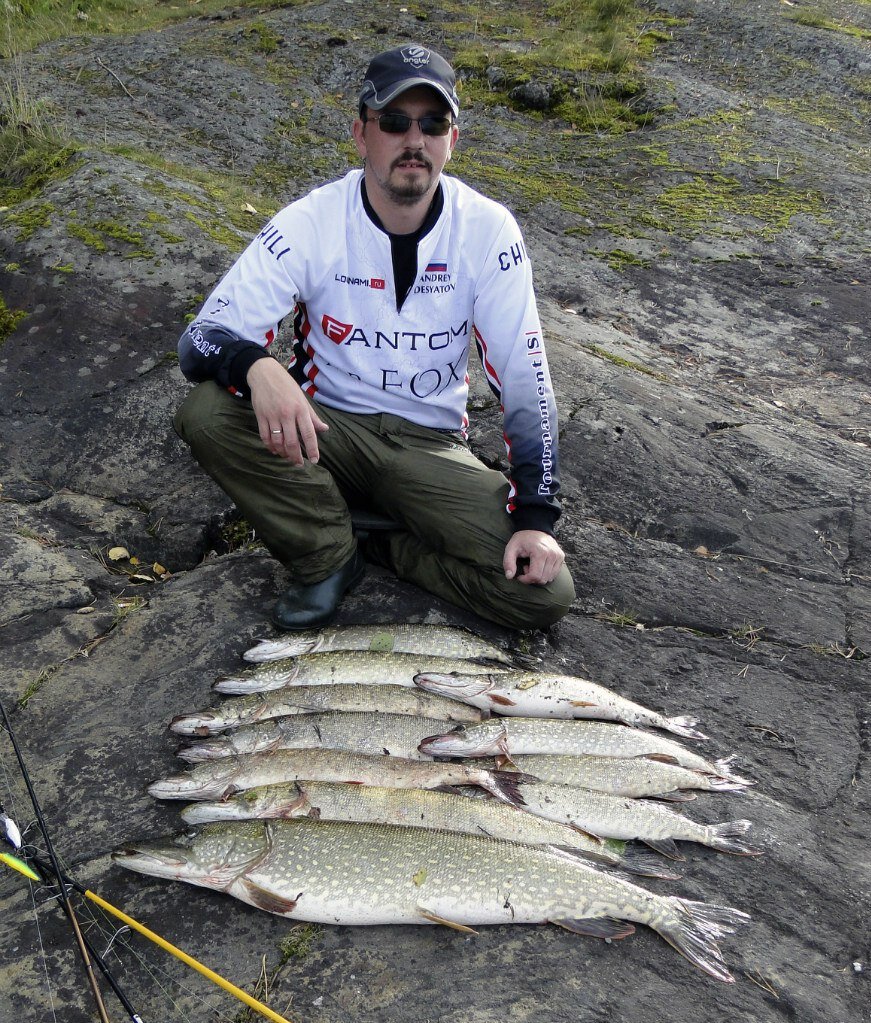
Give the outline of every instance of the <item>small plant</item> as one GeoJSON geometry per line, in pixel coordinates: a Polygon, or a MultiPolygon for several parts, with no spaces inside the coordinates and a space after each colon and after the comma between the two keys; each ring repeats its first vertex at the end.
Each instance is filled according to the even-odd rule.
{"type": "Polygon", "coordinates": [[[746,622],[739,627],[733,630],[730,634],[732,639],[745,650],[752,650],[762,637],[765,628],[755,626],[746,622]]]}
{"type": "Polygon", "coordinates": [[[620,627],[637,627],[639,623],[634,613],[615,609],[608,609],[595,615],[595,619],[620,627]]]}
{"type": "Polygon", "coordinates": [[[132,614],[143,609],[147,604],[146,598],[140,596],[126,597],[122,596],[113,599],[114,608],[113,627],[120,625],[124,620],[132,614]]]}

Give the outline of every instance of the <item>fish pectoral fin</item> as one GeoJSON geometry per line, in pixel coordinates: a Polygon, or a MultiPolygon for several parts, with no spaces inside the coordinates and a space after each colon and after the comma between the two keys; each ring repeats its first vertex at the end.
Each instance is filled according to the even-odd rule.
{"type": "Polygon", "coordinates": [[[673,840],[669,838],[656,839],[650,838],[646,838],[641,840],[656,852],[673,860],[680,861],[684,861],[685,857],[680,853],[677,846],[673,840]]]}
{"type": "Polygon", "coordinates": [[[240,895],[243,899],[256,907],[265,911],[279,915],[286,915],[291,913],[296,907],[298,900],[304,893],[300,892],[293,900],[278,895],[265,889],[245,878],[240,878],[237,883],[241,890],[240,895]]]}
{"type": "Polygon", "coordinates": [[[598,705],[594,702],[587,701],[581,700],[570,700],[569,702],[571,706],[578,707],[594,707],[598,705]]]}
{"type": "Polygon", "coordinates": [[[635,927],[629,922],[610,917],[586,918],[576,919],[570,918],[552,919],[548,922],[577,934],[611,940],[618,940],[632,935],[635,931],[635,927]]]}
{"type": "Polygon", "coordinates": [[[606,839],[602,836],[588,830],[576,824],[567,822],[568,826],[578,833],[600,844],[604,844],[606,839]]]}
{"type": "Polygon", "coordinates": [[[695,800],[697,798],[695,793],[681,790],[673,790],[668,792],[657,794],[649,798],[662,801],[675,802],[687,802],[695,800]]]}
{"type": "Polygon", "coordinates": [[[491,703],[501,706],[516,706],[516,701],[502,694],[491,694],[488,698],[491,703]]]}
{"type": "Polygon", "coordinates": [[[633,759],[646,759],[657,762],[673,765],[679,765],[678,758],[666,753],[653,752],[641,754],[633,759]]]}
{"type": "Polygon", "coordinates": [[[467,934],[478,935],[479,932],[468,926],[431,912],[420,906],[415,907],[420,916],[429,921],[467,934]]]}

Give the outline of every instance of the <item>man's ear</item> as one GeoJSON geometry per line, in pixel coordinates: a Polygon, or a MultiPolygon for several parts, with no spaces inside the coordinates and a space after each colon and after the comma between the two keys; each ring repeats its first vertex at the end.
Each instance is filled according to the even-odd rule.
{"type": "Polygon", "coordinates": [[[365,125],[361,118],[356,118],[352,125],[352,134],[359,156],[365,160],[366,154],[366,147],[364,135],[364,131],[365,125]]]}

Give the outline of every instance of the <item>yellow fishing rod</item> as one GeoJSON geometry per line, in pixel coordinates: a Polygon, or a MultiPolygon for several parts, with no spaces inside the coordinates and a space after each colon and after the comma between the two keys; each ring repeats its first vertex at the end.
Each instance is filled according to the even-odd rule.
{"type": "MultiPolygon", "coordinates": [[[[239,1000],[274,1023],[291,1023],[287,1019],[197,960],[95,893],[85,888],[74,880],[64,875],[58,878],[59,883],[69,884],[84,897],[120,920],[239,1000]]],[[[24,862],[7,854],[0,854],[0,859],[9,866],[28,877],[40,879],[24,862]]],[[[37,857],[31,857],[41,870],[51,870],[50,865],[37,857]]]]}

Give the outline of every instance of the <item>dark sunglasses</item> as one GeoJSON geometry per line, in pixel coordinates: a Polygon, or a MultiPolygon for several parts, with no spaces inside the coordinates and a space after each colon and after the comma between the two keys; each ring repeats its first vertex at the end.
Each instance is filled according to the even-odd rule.
{"type": "Polygon", "coordinates": [[[414,121],[418,124],[422,133],[429,136],[445,136],[450,132],[453,122],[449,116],[425,115],[420,118],[414,118],[402,113],[388,111],[373,117],[362,116],[363,122],[372,121],[377,121],[381,131],[390,134],[406,134],[414,121]]]}

